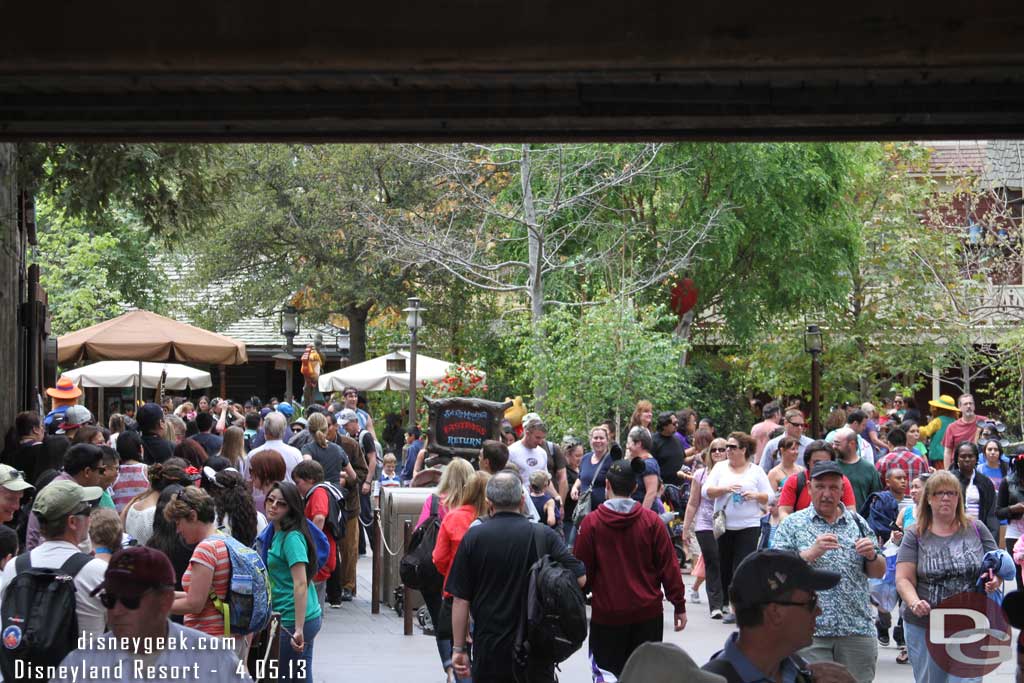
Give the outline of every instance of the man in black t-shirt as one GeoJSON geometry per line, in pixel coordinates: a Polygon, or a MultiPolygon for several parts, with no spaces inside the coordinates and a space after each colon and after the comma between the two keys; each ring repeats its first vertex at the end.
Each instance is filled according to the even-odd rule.
{"type": "Polygon", "coordinates": [[[684,483],[679,480],[678,473],[684,463],[685,454],[682,444],[674,435],[677,430],[678,421],[675,414],[671,412],[663,412],[658,415],[657,424],[657,432],[652,436],[653,446],[651,453],[658,463],[664,483],[680,486],[684,483]]]}
{"type": "Polygon", "coordinates": [[[570,554],[562,541],[552,529],[544,527],[545,547],[534,550],[532,544],[534,525],[522,515],[523,493],[520,478],[509,471],[501,471],[489,480],[486,491],[491,518],[469,529],[458,548],[446,584],[446,591],[454,596],[452,612],[453,642],[453,665],[459,677],[468,677],[470,673],[466,646],[470,614],[474,622],[472,679],[497,683],[512,683],[525,680],[535,683],[554,682],[554,663],[530,662],[525,672],[517,670],[513,652],[516,632],[526,594],[529,570],[538,557],[546,553],[576,574],[581,588],[586,582],[584,565],[570,554]]]}

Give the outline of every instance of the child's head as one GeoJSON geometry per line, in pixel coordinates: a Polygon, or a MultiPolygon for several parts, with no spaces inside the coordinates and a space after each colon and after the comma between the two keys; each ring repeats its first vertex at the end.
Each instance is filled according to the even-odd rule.
{"type": "Polygon", "coordinates": [[[0,570],[2,570],[11,559],[18,555],[19,544],[17,534],[12,528],[5,525],[0,525],[0,570]]]}
{"type": "Polygon", "coordinates": [[[915,504],[920,503],[921,497],[925,488],[925,485],[929,476],[928,474],[923,474],[913,479],[910,486],[910,494],[915,504]]]}
{"type": "Polygon", "coordinates": [[[907,487],[907,475],[905,471],[899,468],[892,468],[886,471],[886,486],[888,490],[898,497],[902,497],[906,493],[907,487]]]}
{"type": "Polygon", "coordinates": [[[107,508],[95,508],[90,515],[89,537],[94,548],[104,548],[111,553],[115,552],[120,548],[123,530],[120,518],[115,510],[107,508]]]}
{"type": "Polygon", "coordinates": [[[547,487],[550,481],[550,476],[546,470],[538,470],[531,473],[529,481],[530,483],[531,492],[538,494],[543,492],[547,487]]]}
{"type": "Polygon", "coordinates": [[[383,462],[383,468],[385,475],[392,476],[396,470],[397,460],[396,456],[392,453],[388,453],[384,455],[383,462]]]}

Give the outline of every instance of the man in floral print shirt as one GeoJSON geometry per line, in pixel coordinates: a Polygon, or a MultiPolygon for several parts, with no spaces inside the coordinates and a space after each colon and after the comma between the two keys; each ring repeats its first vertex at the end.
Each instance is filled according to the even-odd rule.
{"type": "Polygon", "coordinates": [[[859,681],[867,683],[874,679],[877,654],[877,645],[873,611],[869,597],[868,578],[880,578],[885,575],[886,563],[878,548],[876,537],[864,519],[841,503],[843,488],[842,473],[836,463],[828,461],[816,464],[811,474],[810,490],[812,505],[787,517],[779,526],[773,541],[773,548],[796,551],[815,569],[831,571],[841,575],[840,583],[834,588],[820,593],[821,614],[817,619],[812,645],[800,653],[809,661],[834,661],[847,667],[859,681]]]}

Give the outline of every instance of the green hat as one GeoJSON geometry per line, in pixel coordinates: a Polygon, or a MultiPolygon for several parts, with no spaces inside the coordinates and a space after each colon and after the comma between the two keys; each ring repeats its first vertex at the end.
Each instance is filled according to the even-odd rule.
{"type": "Polygon", "coordinates": [[[0,464],[0,486],[14,492],[18,492],[35,487],[24,479],[24,473],[6,464],[0,464]]]}
{"type": "Polygon", "coordinates": [[[98,500],[103,493],[103,489],[99,487],[83,487],[71,480],[58,480],[51,483],[41,490],[34,501],[32,510],[47,520],[56,520],[71,513],[83,503],[98,500]]]}

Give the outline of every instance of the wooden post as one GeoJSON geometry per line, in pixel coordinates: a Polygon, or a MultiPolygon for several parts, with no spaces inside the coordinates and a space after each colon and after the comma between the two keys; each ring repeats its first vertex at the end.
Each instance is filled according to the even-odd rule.
{"type": "Polygon", "coordinates": [[[372,576],[371,599],[371,614],[380,614],[381,571],[382,535],[379,505],[374,507],[373,516],[372,539],[372,576]]]}
{"type": "MultiPolygon", "coordinates": [[[[403,584],[403,606],[404,628],[404,635],[409,636],[413,635],[413,619],[412,610],[410,604],[410,596],[411,592],[409,588],[403,584]]],[[[408,553],[412,534],[412,521],[407,519],[404,523],[404,532],[403,553],[408,553]]]]}
{"type": "Polygon", "coordinates": [[[21,240],[18,222],[16,183],[16,156],[14,144],[4,143],[0,145],[0,425],[11,425],[18,410],[19,333],[18,316],[20,301],[19,272],[20,268],[21,240]]]}

